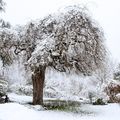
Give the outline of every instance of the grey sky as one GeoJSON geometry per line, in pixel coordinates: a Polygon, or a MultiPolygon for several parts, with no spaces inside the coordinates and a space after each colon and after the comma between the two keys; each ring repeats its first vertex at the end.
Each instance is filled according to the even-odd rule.
{"type": "Polygon", "coordinates": [[[8,21],[13,25],[20,24],[26,24],[27,22],[28,21],[41,18],[51,13],[52,13],[56,12],[59,8],[63,8],[63,7],[75,4],[82,4],[88,7],[93,18],[98,21],[98,22],[103,29],[105,33],[105,36],[107,40],[107,45],[109,49],[112,54],[114,60],[116,60],[120,62],[120,40],[119,42],[120,36],[120,30],[119,32],[120,26],[120,14],[119,16],[120,8],[119,6],[120,4],[119,0],[3,0],[7,3],[6,8],[6,13],[2,14],[2,17],[8,21]]]}

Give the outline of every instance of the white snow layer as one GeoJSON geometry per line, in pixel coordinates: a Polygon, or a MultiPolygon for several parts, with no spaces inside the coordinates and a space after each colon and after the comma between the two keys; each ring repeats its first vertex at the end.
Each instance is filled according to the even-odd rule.
{"type": "MultiPolygon", "coordinates": [[[[32,105],[23,105],[16,103],[7,103],[5,104],[0,104],[0,120],[119,120],[120,114],[120,104],[111,104],[100,106],[102,105],[97,105],[95,106],[87,104],[84,104],[80,106],[80,112],[76,113],[68,112],[55,111],[47,110],[43,110],[41,106],[37,106],[39,105],[33,107],[32,105]]],[[[14,97],[20,99],[30,100],[30,98],[26,96],[20,96],[22,97],[21,99],[19,95],[19,97],[13,94],[9,97],[14,97]]]]}
{"type": "Polygon", "coordinates": [[[86,105],[80,108],[83,109],[83,107],[85,111],[85,109],[88,110],[89,108],[89,111],[95,113],[91,115],[89,114],[73,113],[62,112],[58,111],[46,111],[48,110],[41,111],[22,105],[15,103],[8,103],[4,104],[0,104],[0,120],[119,120],[120,112],[120,106],[116,104],[111,104],[103,106],[96,106],[86,105]]]}

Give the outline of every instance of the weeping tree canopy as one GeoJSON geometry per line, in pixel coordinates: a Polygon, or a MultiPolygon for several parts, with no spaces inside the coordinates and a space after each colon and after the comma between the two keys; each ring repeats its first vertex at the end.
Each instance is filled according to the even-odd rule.
{"type": "Polygon", "coordinates": [[[33,93],[33,104],[43,104],[43,91],[45,76],[45,71],[47,67],[51,67],[58,71],[62,72],[66,72],[70,73],[74,72],[76,73],[80,73],[84,75],[92,75],[93,72],[103,67],[106,57],[106,51],[104,41],[104,35],[101,29],[91,18],[84,9],[81,8],[77,6],[71,6],[73,7],[68,7],[68,9],[60,13],[52,15],[50,15],[41,20],[36,22],[32,22],[23,27],[22,29],[18,30],[19,36],[19,41],[18,41],[16,46],[15,53],[17,54],[24,50],[25,52],[26,60],[32,71],[33,93]]]}
{"type": "Polygon", "coordinates": [[[21,45],[25,47],[22,47],[21,49],[25,48],[28,53],[29,51],[28,63],[32,66],[43,66],[47,67],[49,66],[61,72],[68,72],[72,70],[73,70],[77,73],[82,73],[85,75],[89,75],[90,74],[97,69],[101,68],[103,66],[106,54],[106,51],[104,43],[104,35],[101,29],[82,8],[74,6],[75,7],[70,7],[67,11],[59,13],[60,14],[54,15],[50,15],[44,18],[44,19],[37,22],[32,22],[29,24],[25,26],[25,31],[21,33],[23,34],[22,40],[24,44],[21,45]]]}

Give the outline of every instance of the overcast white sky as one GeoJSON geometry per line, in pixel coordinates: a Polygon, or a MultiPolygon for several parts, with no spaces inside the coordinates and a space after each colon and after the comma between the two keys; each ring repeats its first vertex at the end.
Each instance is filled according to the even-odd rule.
{"type": "Polygon", "coordinates": [[[99,22],[100,26],[102,26],[105,33],[105,36],[107,40],[107,45],[114,59],[120,62],[120,40],[119,42],[120,36],[120,12],[120,1],[118,0],[3,0],[7,3],[6,8],[6,13],[2,14],[3,17],[13,25],[20,24],[26,24],[27,22],[28,21],[41,18],[51,13],[53,13],[57,11],[57,10],[66,6],[77,4],[82,4],[87,6],[88,7],[93,18],[97,20],[99,22]]]}

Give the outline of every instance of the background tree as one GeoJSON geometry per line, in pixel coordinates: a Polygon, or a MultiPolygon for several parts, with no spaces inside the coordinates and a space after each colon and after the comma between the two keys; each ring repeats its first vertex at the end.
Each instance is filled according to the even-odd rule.
{"type": "Polygon", "coordinates": [[[0,21],[0,28],[11,28],[11,27],[10,23],[5,21],[2,19],[0,21]]]}
{"type": "MultiPolygon", "coordinates": [[[[0,28],[10,28],[11,26],[9,22],[5,22],[1,17],[0,20],[0,28]]],[[[4,4],[3,0],[0,0],[0,12],[6,11],[5,10],[5,2],[4,4]]]]}
{"type": "Polygon", "coordinates": [[[29,66],[30,66],[32,71],[33,91],[33,104],[43,104],[43,89],[45,77],[45,71],[47,67],[51,67],[58,71],[63,72],[71,73],[74,72],[78,74],[88,75],[92,75],[93,71],[95,71],[98,69],[102,68],[104,64],[106,53],[106,51],[104,43],[104,37],[103,32],[102,32],[100,27],[98,27],[96,23],[91,20],[91,19],[85,11],[81,8],[75,6],[73,7],[69,7],[69,9],[65,12],[60,13],[56,15],[50,15],[42,20],[38,22],[33,22],[25,26],[24,31],[20,36],[21,36],[21,43],[17,46],[16,53],[19,53],[19,51],[25,50],[27,54],[27,62],[29,66]]]}
{"type": "MultiPolygon", "coordinates": [[[[11,25],[9,24],[11,23],[6,22],[2,19],[0,19],[0,57],[3,63],[3,67],[5,64],[10,64],[12,61],[12,56],[11,58],[12,55],[10,51],[11,51],[10,48],[12,47],[13,43],[14,42],[12,42],[14,38],[15,40],[15,35],[13,31],[9,29],[11,25]]],[[[5,7],[4,9],[5,3],[2,1],[4,0],[0,0],[0,11],[5,11],[5,7]]]]}
{"type": "Polygon", "coordinates": [[[4,4],[3,0],[0,0],[0,11],[4,11],[5,10],[4,5],[5,7],[5,2],[4,4]]]}
{"type": "MultiPolygon", "coordinates": [[[[9,23],[4,21],[4,20],[0,18],[0,64],[1,62],[0,69],[0,77],[3,79],[0,79],[1,85],[0,93],[1,95],[5,95],[7,90],[7,85],[8,85],[5,78],[4,73],[4,68],[6,68],[6,65],[10,65],[13,61],[13,56],[12,52],[13,54],[12,50],[13,44],[15,42],[13,42],[16,38],[16,36],[12,30],[10,29],[8,28],[10,28],[10,24],[9,23]]],[[[1,0],[0,1],[0,12],[5,11],[5,7],[4,9],[5,3],[1,0]]]]}
{"type": "Polygon", "coordinates": [[[16,39],[17,38],[14,32],[12,31],[10,30],[12,29],[3,28],[1,29],[0,30],[0,57],[3,63],[3,66],[8,65],[12,63],[13,59],[14,56],[12,47],[14,47],[16,39]]]}

